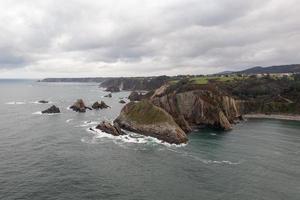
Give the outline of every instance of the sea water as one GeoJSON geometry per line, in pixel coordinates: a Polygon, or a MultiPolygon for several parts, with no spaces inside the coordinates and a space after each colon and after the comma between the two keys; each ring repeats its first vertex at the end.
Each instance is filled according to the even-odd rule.
{"type": "Polygon", "coordinates": [[[0,199],[54,199],[75,199],[82,200],[86,199],[155,200],[164,200],[235,199],[240,200],[267,199],[271,200],[282,199],[298,200],[300,196],[300,123],[291,121],[252,119],[236,125],[232,131],[224,133],[208,129],[199,129],[190,134],[188,145],[169,145],[159,140],[129,132],[126,136],[115,137],[100,131],[91,131],[101,120],[114,120],[124,105],[119,103],[120,98],[128,97],[129,92],[114,93],[112,98],[105,98],[106,92],[95,83],[82,84],[76,83],[40,83],[35,81],[9,80],[1,80],[0,86],[0,199]],[[86,104],[90,106],[96,101],[104,100],[111,108],[80,113],[74,112],[68,108],[78,98],[83,99],[86,104]],[[60,107],[61,113],[53,115],[44,115],[40,112],[52,105],[60,107]],[[48,100],[49,104],[38,104],[38,100],[48,100]]]}

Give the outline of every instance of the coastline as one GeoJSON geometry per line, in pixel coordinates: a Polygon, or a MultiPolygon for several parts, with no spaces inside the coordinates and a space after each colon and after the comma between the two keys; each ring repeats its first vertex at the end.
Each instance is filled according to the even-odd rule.
{"type": "Polygon", "coordinates": [[[264,114],[247,114],[243,116],[246,118],[251,119],[255,118],[259,119],[257,118],[264,119],[276,119],[283,120],[296,121],[300,121],[300,115],[292,115],[276,114],[272,114],[268,115],[264,114]]]}

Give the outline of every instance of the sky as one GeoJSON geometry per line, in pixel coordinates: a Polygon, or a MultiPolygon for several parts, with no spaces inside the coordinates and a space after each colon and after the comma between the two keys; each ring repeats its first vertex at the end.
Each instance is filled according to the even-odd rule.
{"type": "Polygon", "coordinates": [[[239,70],[255,66],[265,66],[300,63],[300,4],[298,0],[171,0],[30,0],[23,1],[17,0],[0,0],[0,78],[35,78],[58,77],[137,76],[192,74],[207,74],[230,70],[239,70]]]}

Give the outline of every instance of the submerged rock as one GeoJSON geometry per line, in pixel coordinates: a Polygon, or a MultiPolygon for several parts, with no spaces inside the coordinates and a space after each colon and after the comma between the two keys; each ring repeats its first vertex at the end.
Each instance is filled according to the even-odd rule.
{"type": "Polygon", "coordinates": [[[103,101],[102,100],[99,104],[98,100],[97,102],[95,102],[92,106],[93,109],[102,109],[109,108],[109,106],[103,101]]]}
{"type": "Polygon", "coordinates": [[[179,127],[173,119],[172,116],[162,109],[154,105],[150,101],[144,100],[136,103],[131,102],[125,105],[115,122],[119,124],[121,128],[141,134],[147,136],[151,136],[172,144],[177,144],[186,143],[188,139],[186,135],[183,130],[179,127]]]}
{"type": "Polygon", "coordinates": [[[86,112],[86,109],[93,110],[89,107],[85,106],[85,104],[82,99],[78,99],[70,108],[71,109],[74,111],[79,112],[86,112]]]}
{"type": "Polygon", "coordinates": [[[54,105],[49,108],[41,112],[44,114],[45,114],[60,113],[60,109],[54,105]]]}
{"type": "Polygon", "coordinates": [[[120,100],[119,103],[123,104],[127,103],[123,100],[120,100]]]}
{"type": "Polygon", "coordinates": [[[38,102],[38,103],[45,104],[49,103],[50,102],[45,100],[41,100],[39,101],[38,102]]]}
{"type": "Polygon", "coordinates": [[[99,125],[96,126],[96,129],[98,129],[102,131],[110,134],[115,136],[124,135],[125,133],[123,132],[118,124],[118,123],[115,122],[113,125],[110,123],[106,121],[102,121],[99,125]]]}
{"type": "Polygon", "coordinates": [[[106,91],[111,92],[120,92],[120,88],[116,86],[109,86],[111,87],[107,87],[106,91]]]}

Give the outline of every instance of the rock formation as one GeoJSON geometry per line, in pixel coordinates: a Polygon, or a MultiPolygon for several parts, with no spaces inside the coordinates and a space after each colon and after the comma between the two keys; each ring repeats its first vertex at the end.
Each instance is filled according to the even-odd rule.
{"type": "Polygon", "coordinates": [[[109,86],[111,87],[107,87],[106,91],[114,93],[112,92],[120,92],[120,88],[117,86],[109,86]]]}
{"type": "Polygon", "coordinates": [[[96,126],[96,129],[98,129],[102,131],[110,134],[115,136],[124,135],[125,133],[123,132],[118,124],[118,123],[115,122],[113,125],[106,121],[102,121],[99,125],[96,126]]]}
{"type": "Polygon", "coordinates": [[[123,90],[151,90],[159,88],[162,85],[166,84],[170,79],[170,77],[166,76],[160,76],[156,77],[138,77],[140,78],[133,77],[111,78],[102,82],[100,86],[106,88],[113,87],[117,87],[122,89],[123,90]]]}
{"type": "Polygon", "coordinates": [[[176,123],[173,119],[172,116],[162,109],[154,105],[147,100],[145,100],[135,103],[136,102],[131,102],[125,105],[115,122],[119,124],[121,128],[138,133],[143,135],[150,136],[154,137],[169,143],[173,144],[177,144],[186,143],[188,139],[185,133],[176,123]]]}
{"type": "Polygon", "coordinates": [[[128,97],[129,100],[132,101],[141,101],[144,97],[145,96],[141,93],[139,93],[135,91],[131,92],[131,93],[128,97]]]}
{"type": "Polygon", "coordinates": [[[151,102],[155,105],[162,108],[170,114],[181,128],[186,132],[191,131],[191,126],[205,125],[213,128],[225,130],[229,130],[232,128],[231,123],[234,123],[234,121],[239,119],[240,115],[239,111],[237,108],[236,103],[234,99],[226,95],[221,93],[218,89],[211,86],[202,86],[186,85],[183,87],[176,87],[172,88],[163,86],[157,90],[151,98],[151,102]]]}
{"type": "Polygon", "coordinates": [[[92,106],[93,109],[102,109],[109,108],[109,106],[103,101],[102,100],[99,104],[98,100],[97,102],[95,102],[92,106]]]}
{"type": "Polygon", "coordinates": [[[123,104],[127,103],[125,101],[121,99],[119,102],[119,103],[123,104]]]}
{"type": "Polygon", "coordinates": [[[49,103],[49,102],[45,100],[41,100],[39,101],[38,102],[38,103],[45,104],[49,103]]]}
{"type": "Polygon", "coordinates": [[[79,112],[86,112],[86,109],[93,110],[89,107],[85,106],[85,104],[82,99],[78,99],[70,108],[71,109],[74,111],[79,112]]]}
{"type": "Polygon", "coordinates": [[[41,112],[44,114],[47,114],[60,113],[60,109],[54,105],[49,108],[41,112]]]}

